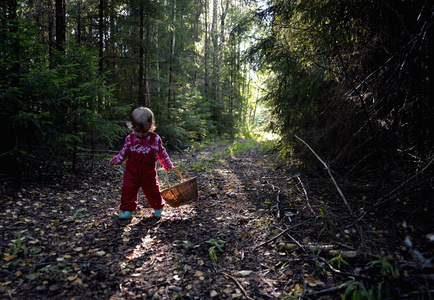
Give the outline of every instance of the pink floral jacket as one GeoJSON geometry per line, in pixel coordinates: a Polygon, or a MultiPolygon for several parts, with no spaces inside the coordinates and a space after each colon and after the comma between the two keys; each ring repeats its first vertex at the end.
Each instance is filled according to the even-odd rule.
{"type": "Polygon", "coordinates": [[[123,163],[126,159],[139,161],[146,160],[151,163],[155,163],[158,159],[163,166],[166,170],[173,167],[173,165],[164,147],[163,148],[161,137],[157,133],[151,132],[145,137],[139,137],[133,132],[127,136],[125,142],[124,146],[117,156],[112,158],[110,162],[111,165],[119,165],[123,163]]]}

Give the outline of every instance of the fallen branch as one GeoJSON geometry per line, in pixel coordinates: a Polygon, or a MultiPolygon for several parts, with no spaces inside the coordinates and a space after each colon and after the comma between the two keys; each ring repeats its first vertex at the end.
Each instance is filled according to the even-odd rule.
{"type": "Polygon", "coordinates": [[[307,204],[311,211],[314,216],[315,216],[315,213],[312,208],[310,204],[309,198],[306,190],[303,184],[303,183],[299,177],[300,176],[295,176],[295,178],[297,178],[302,188],[303,192],[303,193],[305,196],[307,204]]]}
{"type": "Polygon", "coordinates": [[[253,250],[255,250],[260,247],[273,241],[277,239],[284,234],[290,230],[295,228],[296,227],[297,227],[304,223],[300,223],[286,229],[276,236],[254,247],[253,250]]]}
{"type": "Polygon", "coordinates": [[[373,279],[369,276],[361,274],[350,273],[341,271],[341,270],[336,269],[325,259],[321,257],[318,257],[318,259],[322,261],[331,271],[337,274],[345,276],[349,276],[361,278],[371,280],[373,279]]]}
{"type": "Polygon", "coordinates": [[[364,244],[364,241],[362,232],[360,227],[357,222],[357,220],[353,214],[352,209],[343,193],[339,187],[336,181],[333,176],[329,167],[304,140],[295,135],[295,137],[308,147],[309,150],[315,155],[318,160],[322,163],[331,179],[337,190],[348,210],[350,214],[354,221],[354,225],[356,228],[360,236],[362,244],[364,244]]]}
{"type": "Polygon", "coordinates": [[[277,206],[277,217],[279,220],[281,216],[280,207],[280,194],[278,194],[277,197],[276,201],[277,203],[276,208],[277,206]]]}
{"type": "Polygon", "coordinates": [[[307,251],[303,245],[302,245],[294,238],[289,234],[288,233],[288,237],[295,243],[308,255],[309,255],[308,251],[307,251]]]}
{"type": "Polygon", "coordinates": [[[241,290],[245,297],[249,300],[254,300],[253,298],[249,297],[247,293],[242,286],[237,280],[237,279],[230,275],[222,272],[223,275],[226,276],[234,281],[241,290]]]}
{"type": "Polygon", "coordinates": [[[343,283],[340,285],[335,287],[327,288],[325,289],[312,292],[311,292],[304,294],[304,297],[313,297],[324,294],[335,292],[344,288],[347,286],[347,283],[343,283]]]}
{"type": "Polygon", "coordinates": [[[351,215],[353,215],[353,213],[351,207],[347,201],[346,198],[339,187],[331,172],[329,167],[316,153],[307,143],[296,135],[295,136],[296,138],[300,140],[303,144],[305,144],[308,148],[316,157],[323,165],[331,179],[337,190],[347,208],[351,215]]]}

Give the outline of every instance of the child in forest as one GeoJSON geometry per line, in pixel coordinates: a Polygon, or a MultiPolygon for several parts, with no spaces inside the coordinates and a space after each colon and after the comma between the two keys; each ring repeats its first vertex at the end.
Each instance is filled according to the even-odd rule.
{"type": "Polygon", "coordinates": [[[118,216],[123,219],[128,219],[132,217],[132,212],[137,209],[138,201],[138,192],[141,187],[146,198],[149,204],[154,210],[154,215],[157,217],[164,215],[164,208],[165,202],[160,193],[159,185],[157,175],[156,164],[157,158],[168,172],[172,171],[173,165],[163,145],[160,136],[154,132],[155,128],[154,114],[149,108],[139,107],[133,111],[131,119],[131,129],[134,131],[126,137],[124,146],[120,152],[110,160],[110,165],[121,165],[124,160],[128,159],[126,163],[126,169],[123,178],[123,182],[120,209],[124,212],[118,216]]]}

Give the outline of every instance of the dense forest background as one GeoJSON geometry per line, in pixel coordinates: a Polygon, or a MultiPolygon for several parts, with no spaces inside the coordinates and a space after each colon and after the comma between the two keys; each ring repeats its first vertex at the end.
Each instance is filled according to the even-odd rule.
{"type": "Polygon", "coordinates": [[[52,0],[38,1],[6,0],[0,5],[0,49],[1,153],[2,167],[12,166],[14,171],[23,159],[35,158],[43,161],[60,162],[74,169],[80,151],[107,149],[123,139],[127,131],[125,124],[132,109],[140,105],[148,106],[155,112],[159,133],[169,148],[184,149],[189,142],[256,131],[277,133],[281,152],[286,158],[295,153],[304,156],[304,165],[311,168],[319,162],[295,136],[302,138],[326,161],[345,172],[357,174],[385,184],[392,173],[401,185],[404,181],[416,193],[421,182],[429,182],[434,138],[433,105],[433,30],[434,4],[427,0],[411,1],[392,0],[310,1],[273,0],[266,2],[223,0],[122,1],[118,0],[52,0]]]}

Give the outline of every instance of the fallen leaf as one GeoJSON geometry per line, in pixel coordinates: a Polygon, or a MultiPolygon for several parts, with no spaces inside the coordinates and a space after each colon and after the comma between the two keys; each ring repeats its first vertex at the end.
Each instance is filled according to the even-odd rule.
{"type": "Polygon", "coordinates": [[[300,284],[296,284],[294,288],[295,291],[298,292],[302,292],[303,290],[302,286],[300,284]]]}
{"type": "Polygon", "coordinates": [[[285,249],[288,250],[293,250],[297,248],[297,245],[295,244],[290,243],[286,243],[285,245],[285,249]]]}
{"type": "Polygon", "coordinates": [[[3,259],[3,260],[8,261],[10,261],[14,259],[14,256],[13,256],[9,254],[7,254],[3,259]]]}
{"type": "Polygon", "coordinates": [[[240,271],[239,274],[242,276],[246,276],[250,275],[253,271],[247,270],[242,270],[244,271],[240,271]]]}
{"type": "Polygon", "coordinates": [[[75,276],[73,276],[67,277],[68,282],[69,281],[73,281],[77,279],[78,275],[77,273],[75,276]]]}
{"type": "Polygon", "coordinates": [[[312,287],[314,287],[318,285],[324,285],[324,283],[323,282],[310,277],[305,277],[305,279],[308,285],[312,287]]]}

